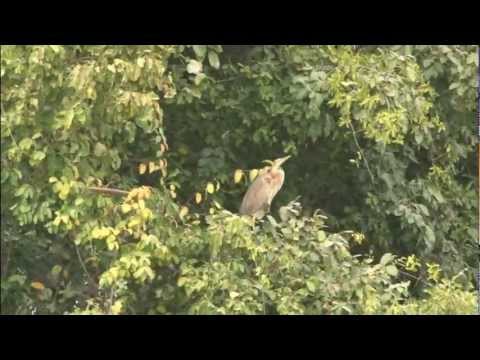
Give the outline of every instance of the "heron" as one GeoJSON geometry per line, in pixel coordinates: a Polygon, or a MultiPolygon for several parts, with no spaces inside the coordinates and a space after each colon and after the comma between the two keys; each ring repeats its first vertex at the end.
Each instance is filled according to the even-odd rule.
{"type": "Polygon", "coordinates": [[[239,210],[240,215],[249,215],[254,217],[254,219],[260,219],[270,211],[271,202],[281,188],[284,182],[285,175],[281,165],[290,158],[290,156],[286,156],[273,161],[272,165],[264,172],[259,175],[250,186],[245,194],[239,210]]]}

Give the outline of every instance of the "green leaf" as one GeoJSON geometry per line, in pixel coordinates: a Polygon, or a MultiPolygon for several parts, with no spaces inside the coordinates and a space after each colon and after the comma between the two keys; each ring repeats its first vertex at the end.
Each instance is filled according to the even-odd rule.
{"type": "Polygon", "coordinates": [[[58,276],[62,270],[62,266],[58,265],[56,265],[52,268],[51,272],[53,276],[58,276]]]}
{"type": "Polygon", "coordinates": [[[202,81],[203,80],[207,77],[206,76],[204,73],[199,73],[201,74],[196,75],[194,79],[194,84],[198,86],[202,81]]]}
{"type": "Polygon", "coordinates": [[[97,142],[95,146],[94,151],[95,156],[100,157],[106,153],[107,149],[105,145],[97,142]]]}
{"type": "Polygon", "coordinates": [[[396,276],[398,275],[398,270],[395,265],[387,265],[385,269],[388,274],[395,277],[396,276]]]}
{"type": "Polygon", "coordinates": [[[193,49],[195,53],[195,54],[199,60],[203,60],[205,56],[207,48],[207,46],[205,45],[193,45],[193,49]]]}
{"type": "Polygon", "coordinates": [[[445,202],[445,200],[441,193],[437,189],[433,188],[430,188],[430,193],[435,197],[438,202],[439,203],[441,204],[445,202]]]}
{"type": "Polygon", "coordinates": [[[435,244],[436,239],[435,235],[433,231],[430,227],[427,226],[425,229],[425,239],[427,247],[430,250],[432,250],[435,244]]]}
{"type": "Polygon", "coordinates": [[[55,53],[59,53],[61,49],[61,46],[57,45],[49,45],[49,46],[55,53]]]}
{"type": "Polygon", "coordinates": [[[178,277],[177,284],[179,287],[183,287],[184,285],[188,280],[186,277],[180,277],[179,279],[178,277]]]}
{"type": "Polygon", "coordinates": [[[453,82],[451,85],[450,83],[449,90],[453,90],[459,87],[460,85],[461,84],[457,82],[453,82]]]}
{"type": "Polygon", "coordinates": [[[316,288],[315,284],[310,280],[307,280],[306,283],[306,285],[309,291],[311,292],[315,292],[316,288]]]}
{"type": "Polygon", "coordinates": [[[394,257],[392,254],[388,253],[387,253],[383,255],[380,261],[381,266],[382,265],[385,265],[393,261],[394,257]]]}
{"type": "Polygon", "coordinates": [[[193,60],[190,60],[186,68],[188,73],[193,74],[199,74],[201,71],[202,73],[202,65],[201,63],[197,61],[192,59],[193,60]]]}
{"type": "Polygon", "coordinates": [[[214,68],[219,70],[220,64],[219,58],[216,52],[210,51],[208,54],[209,64],[214,68]]]}
{"type": "Polygon", "coordinates": [[[31,147],[33,143],[32,139],[28,138],[25,138],[20,141],[19,146],[22,150],[27,150],[31,147]]]}
{"type": "Polygon", "coordinates": [[[40,151],[35,151],[32,156],[32,160],[34,160],[38,162],[42,160],[46,157],[46,154],[44,152],[40,151]]]}
{"type": "Polygon", "coordinates": [[[317,240],[320,242],[322,242],[326,240],[326,236],[325,232],[320,230],[319,232],[318,230],[317,236],[317,240]]]}
{"type": "Polygon", "coordinates": [[[223,51],[223,49],[221,45],[208,45],[208,48],[211,49],[217,53],[222,53],[223,51]]]}
{"type": "Polygon", "coordinates": [[[406,69],[407,77],[411,82],[415,82],[416,80],[416,73],[413,67],[408,65],[406,69]]]}

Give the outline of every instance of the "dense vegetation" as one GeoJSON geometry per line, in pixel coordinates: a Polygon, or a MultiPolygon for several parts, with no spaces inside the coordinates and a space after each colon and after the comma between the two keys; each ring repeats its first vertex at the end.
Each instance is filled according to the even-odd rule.
{"type": "Polygon", "coordinates": [[[478,53],[474,46],[51,46],[1,46],[1,313],[6,314],[469,314],[477,312],[478,214],[475,141],[478,53]],[[271,215],[256,223],[236,214],[243,194],[266,160],[288,155],[293,157],[285,164],[286,182],[273,203],[271,215]],[[280,221],[278,208],[287,204],[291,218],[280,221]]]}

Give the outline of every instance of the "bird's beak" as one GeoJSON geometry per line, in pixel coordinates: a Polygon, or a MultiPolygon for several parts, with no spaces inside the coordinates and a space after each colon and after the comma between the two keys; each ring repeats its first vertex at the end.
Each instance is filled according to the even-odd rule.
{"type": "Polygon", "coordinates": [[[278,158],[275,165],[278,167],[279,167],[288,160],[291,156],[290,155],[279,159],[278,158]]]}

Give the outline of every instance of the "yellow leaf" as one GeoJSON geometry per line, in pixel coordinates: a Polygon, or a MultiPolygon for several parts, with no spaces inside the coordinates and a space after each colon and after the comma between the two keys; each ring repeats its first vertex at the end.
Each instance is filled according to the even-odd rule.
{"type": "Polygon", "coordinates": [[[169,185],[171,186],[169,187],[171,191],[175,191],[175,185],[171,184],[173,185],[169,185]]]}
{"type": "Polygon", "coordinates": [[[215,189],[213,184],[212,183],[208,183],[206,189],[207,192],[211,194],[214,193],[215,189]]]}
{"type": "Polygon", "coordinates": [[[253,182],[258,175],[258,170],[256,169],[254,169],[250,171],[249,176],[250,177],[250,181],[253,182]]]}
{"type": "Polygon", "coordinates": [[[127,213],[131,210],[131,206],[127,204],[122,204],[121,208],[122,212],[122,213],[126,214],[127,213]]]}
{"type": "Polygon", "coordinates": [[[31,287],[32,287],[38,290],[44,290],[45,288],[44,284],[40,282],[33,282],[31,283],[31,287]]]}
{"type": "Polygon", "coordinates": [[[197,192],[195,196],[195,200],[198,205],[202,200],[202,196],[201,194],[197,192]]]}
{"type": "Polygon", "coordinates": [[[154,162],[149,162],[149,173],[151,173],[157,170],[158,169],[155,164],[154,162]]]}
{"type": "Polygon", "coordinates": [[[146,164],[141,163],[139,166],[138,170],[139,172],[139,174],[144,174],[146,171],[146,164]]]}
{"type": "Polygon", "coordinates": [[[59,188],[60,190],[58,195],[61,200],[65,200],[67,198],[70,191],[70,185],[67,183],[62,183],[59,188]]]}
{"type": "Polygon", "coordinates": [[[214,212],[214,208],[210,208],[209,211],[210,214],[213,215],[215,211],[214,212]]]}
{"type": "Polygon", "coordinates": [[[116,239],[114,235],[109,235],[106,240],[108,250],[112,251],[117,249],[117,251],[119,247],[117,241],[116,243],[116,239]]]}
{"type": "Polygon", "coordinates": [[[58,216],[54,219],[53,224],[55,226],[59,226],[61,221],[61,218],[58,216]]]}
{"type": "Polygon", "coordinates": [[[143,219],[147,220],[152,217],[152,213],[150,209],[146,208],[144,209],[143,209],[139,211],[140,215],[143,219]]]}
{"type": "Polygon", "coordinates": [[[183,218],[188,214],[189,210],[186,206],[182,206],[179,213],[180,218],[183,218]]]}
{"type": "Polygon", "coordinates": [[[132,228],[140,224],[140,219],[139,219],[136,217],[134,218],[129,222],[127,226],[128,228],[132,228]]]}
{"type": "Polygon", "coordinates": [[[234,174],[234,180],[235,184],[239,183],[241,180],[243,176],[243,171],[239,169],[237,169],[234,174]]]}
{"type": "Polygon", "coordinates": [[[101,232],[100,228],[94,228],[91,233],[92,238],[96,239],[101,237],[101,232]]]}
{"type": "Polygon", "coordinates": [[[117,315],[121,312],[122,308],[122,302],[119,300],[117,300],[111,307],[111,312],[113,315],[117,315]]]}

